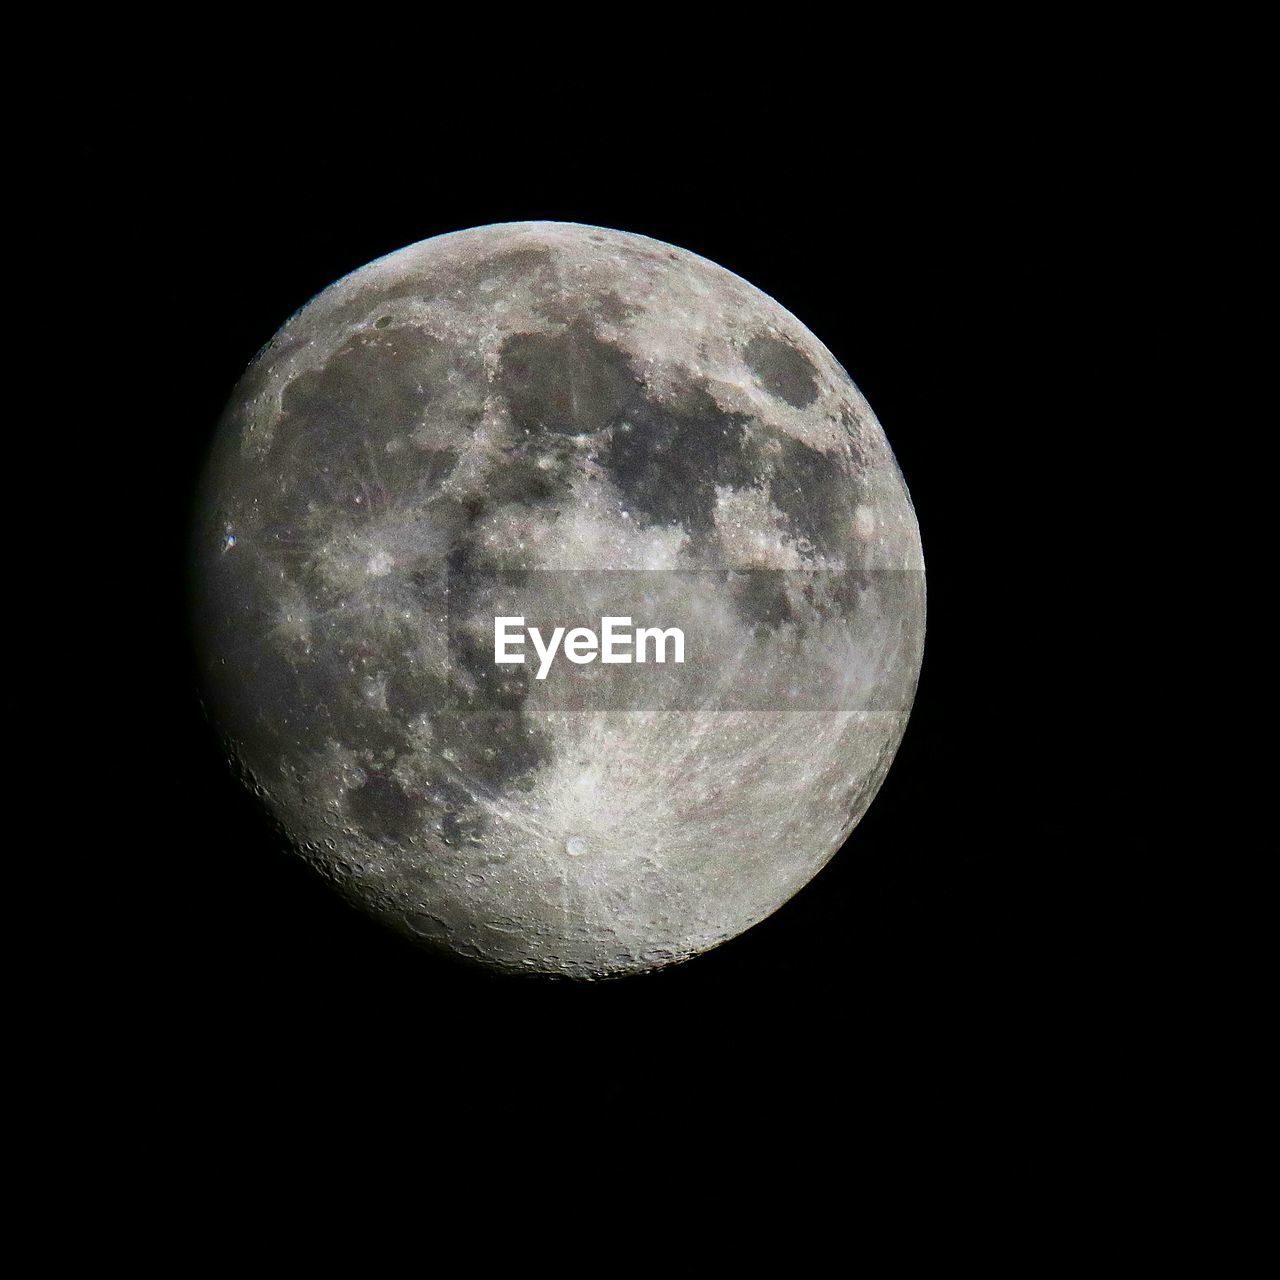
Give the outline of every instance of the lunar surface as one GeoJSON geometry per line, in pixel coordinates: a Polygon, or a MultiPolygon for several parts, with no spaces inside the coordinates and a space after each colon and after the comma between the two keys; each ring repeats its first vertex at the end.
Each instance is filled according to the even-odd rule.
{"type": "Polygon", "coordinates": [[[924,571],[917,521],[895,458],[869,405],[826,348],[773,299],[707,259],[641,236],[568,223],[485,226],[410,245],[339,280],[291,318],[256,358],[233,393],[206,468],[195,532],[196,631],[209,708],[236,768],[296,850],[354,904],[420,943],[509,972],[602,979],[683,961],[752,927],[804,886],[845,842],[882,783],[904,731],[921,663],[925,623],[924,571]],[[683,662],[570,660],[567,638],[543,679],[531,635],[522,632],[524,661],[496,662],[495,618],[600,633],[606,617],[682,632],[683,662]]]}

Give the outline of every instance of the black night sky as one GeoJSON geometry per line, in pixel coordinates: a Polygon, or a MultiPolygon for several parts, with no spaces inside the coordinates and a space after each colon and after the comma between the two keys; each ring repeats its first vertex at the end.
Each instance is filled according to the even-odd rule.
{"type": "Polygon", "coordinates": [[[1008,145],[937,131],[907,151],[823,165],[806,181],[752,171],[749,153],[686,154],[660,173],[590,147],[475,164],[441,155],[411,166],[348,147],[327,165],[289,167],[250,140],[221,139],[166,167],[128,170],[134,198],[125,248],[154,325],[144,363],[154,391],[134,428],[147,434],[137,460],[159,549],[150,570],[153,779],[138,827],[145,866],[118,1034],[171,1054],[179,1079],[228,1081],[267,1100],[298,1076],[280,1065],[307,1061],[335,1112],[411,1087],[529,1093],[554,1108],[635,1100],[727,1107],[780,1088],[860,1093],[843,1082],[861,1073],[924,1098],[966,1072],[1012,1083],[1075,1051],[1061,1029],[1081,1019],[1113,964],[1118,850],[1142,838],[1116,810],[1097,757],[1126,749],[1082,667],[1111,623],[1078,607],[1094,575],[1086,540],[1122,501],[1106,477],[1136,427],[1120,379],[1138,341],[1124,302],[1144,249],[1124,199],[1125,167],[1054,136],[1008,145]],[[184,530],[193,483],[222,405],[244,366],[291,313],[338,276],[412,241],[481,223],[553,218],[637,231],[706,255],[774,296],[829,347],[867,397],[894,447],[920,519],[928,576],[928,630],[923,672],[907,735],[883,789],[844,850],[790,903],[748,933],[688,964],[651,976],[589,986],[502,979],[418,953],[353,913],[284,851],[225,770],[196,698],[184,611],[184,530]],[[322,1063],[365,1061],[368,1076],[335,1071],[330,1090],[322,1063]]]}

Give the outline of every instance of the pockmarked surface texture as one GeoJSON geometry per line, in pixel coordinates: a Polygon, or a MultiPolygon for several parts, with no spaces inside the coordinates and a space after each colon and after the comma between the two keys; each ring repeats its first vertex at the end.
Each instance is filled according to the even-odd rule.
{"type": "Polygon", "coordinates": [[[209,704],[236,766],[300,854],[352,901],[411,938],[503,970],[594,978],[659,968],[714,946],[765,918],[810,880],[840,847],[872,801],[903,734],[921,663],[925,614],[923,563],[916,517],[892,452],[867,402],[822,344],[774,300],[711,261],[644,237],[570,223],[485,226],[415,244],[348,275],[295,314],[254,361],[232,396],[206,471],[195,534],[196,629],[209,704]],[[494,663],[493,626],[515,589],[531,621],[594,627],[609,613],[687,630],[691,658],[685,666],[560,666],[541,682],[533,666],[494,663]]]}

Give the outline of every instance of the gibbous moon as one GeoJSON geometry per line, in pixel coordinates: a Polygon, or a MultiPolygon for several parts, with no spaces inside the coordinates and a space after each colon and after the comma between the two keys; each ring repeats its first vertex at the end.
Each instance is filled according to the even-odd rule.
{"type": "Polygon", "coordinates": [[[417,243],[355,271],[310,301],[264,347],[233,393],[207,465],[195,529],[196,631],[208,703],[236,767],[297,851],[355,905],[421,944],[508,971],[599,979],[681,962],[750,928],[803,887],[839,849],[871,803],[902,738],[919,672],[925,629],[924,571],[917,520],[891,449],[869,405],[823,344],[773,299],[713,262],[641,235],[545,221],[481,227],[417,243]],[[495,624],[513,638],[496,661],[495,624]],[[538,654],[559,627],[554,656],[538,654]]]}

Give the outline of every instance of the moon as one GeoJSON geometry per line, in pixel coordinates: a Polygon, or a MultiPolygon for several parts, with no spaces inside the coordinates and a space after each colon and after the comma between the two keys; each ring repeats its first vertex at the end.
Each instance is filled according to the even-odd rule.
{"type": "Polygon", "coordinates": [[[844,843],[876,795],[905,732],[926,631],[920,529],[901,473],[872,409],[829,351],[781,305],[733,273],[697,255],[643,236],[579,224],[486,225],[414,244],[350,273],[299,310],[257,356],[233,392],[207,461],[194,526],[194,624],[207,706],[237,771],[295,850],[346,899],[411,940],[507,972],[597,979],[677,964],[749,929],[797,893],[844,843]],[[579,629],[574,654],[599,655],[606,618],[633,628],[614,664],[573,657],[567,640],[542,678],[529,627],[579,629]],[[641,663],[635,629],[679,630],[687,652],[641,663]],[[496,661],[495,621],[518,617],[522,660],[496,661]]]}

